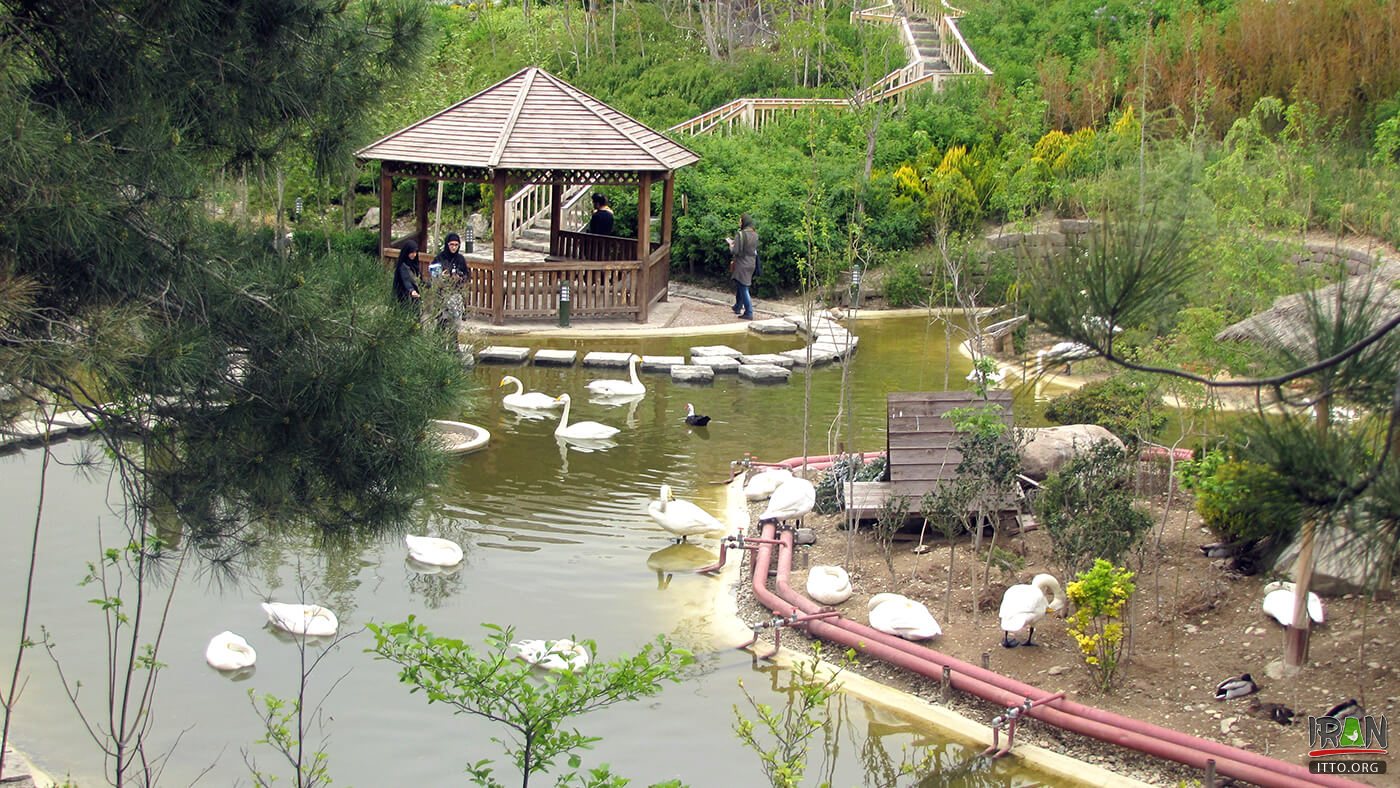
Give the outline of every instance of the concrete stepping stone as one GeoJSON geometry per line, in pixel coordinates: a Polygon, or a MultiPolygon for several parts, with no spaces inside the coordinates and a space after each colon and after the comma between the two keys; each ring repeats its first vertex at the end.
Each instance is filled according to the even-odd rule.
{"type": "Polygon", "coordinates": [[[693,356],[691,360],[691,364],[697,366],[704,366],[708,367],[717,373],[727,373],[735,371],[742,365],[737,357],[719,356],[701,356],[693,356]]]}
{"type": "Polygon", "coordinates": [[[814,342],[812,346],[814,353],[827,354],[833,355],[839,358],[843,358],[854,352],[856,345],[853,341],[849,345],[844,343],[838,344],[823,342],[814,342]]]}
{"type": "Polygon", "coordinates": [[[794,363],[793,359],[779,354],[773,354],[756,354],[740,356],[740,362],[744,365],[775,365],[790,369],[794,363]]]}
{"type": "Polygon", "coordinates": [[[669,373],[672,367],[685,365],[685,358],[681,356],[660,355],[656,356],[643,355],[639,368],[640,370],[646,372],[658,372],[669,373]]]}
{"type": "Polygon", "coordinates": [[[530,354],[531,349],[527,347],[499,346],[489,346],[477,352],[477,360],[481,362],[494,363],[524,363],[530,354]]]}
{"type": "Polygon", "coordinates": [[[572,350],[540,349],[533,355],[533,363],[538,366],[573,366],[577,358],[578,351],[572,350]]]}
{"type": "Polygon", "coordinates": [[[678,365],[671,367],[670,374],[673,382],[690,383],[712,383],[714,378],[714,370],[706,366],[678,365]]]}
{"type": "Polygon", "coordinates": [[[748,327],[749,331],[764,335],[794,335],[797,331],[797,325],[785,318],[776,318],[751,322],[748,327]]]}
{"type": "Polygon", "coordinates": [[[690,354],[693,360],[696,357],[722,357],[737,358],[743,353],[727,346],[720,345],[718,346],[698,346],[690,348],[690,354]]]}
{"type": "Polygon", "coordinates": [[[623,352],[609,352],[593,351],[588,353],[583,357],[582,366],[589,367],[626,368],[633,353],[623,352]]]}
{"type": "MultiPolygon", "coordinates": [[[[795,349],[793,350],[785,351],[780,354],[794,360],[794,368],[803,368],[808,366],[807,349],[795,349]]],[[[827,352],[823,352],[813,349],[811,356],[810,366],[816,366],[833,362],[836,358],[835,354],[827,352]]]]}
{"type": "Polygon", "coordinates": [[[740,379],[746,380],[757,383],[782,383],[787,381],[791,373],[787,368],[773,364],[747,364],[739,367],[736,371],[740,379]]]}

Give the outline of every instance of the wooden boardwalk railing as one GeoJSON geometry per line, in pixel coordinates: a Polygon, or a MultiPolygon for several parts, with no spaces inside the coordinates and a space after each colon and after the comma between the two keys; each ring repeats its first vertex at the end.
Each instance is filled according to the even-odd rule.
{"type": "MultiPolygon", "coordinates": [[[[828,107],[851,108],[882,101],[901,101],[908,91],[928,84],[939,91],[946,80],[962,75],[989,76],[993,72],[979,61],[957,28],[956,21],[964,12],[942,0],[902,0],[914,16],[927,19],[937,26],[942,57],[949,69],[930,71],[918,49],[907,16],[891,2],[852,11],[851,20],[901,25],[900,37],[910,60],[908,64],[880,78],[848,100],[832,98],[745,98],[737,99],[670,127],[671,135],[696,135],[714,133],[731,133],[737,128],[757,130],[778,118],[791,116],[801,111],[828,107]]],[[[512,245],[524,230],[550,214],[550,189],[531,184],[523,187],[506,200],[506,246],[512,245]]],[[[576,186],[564,192],[562,221],[565,228],[582,228],[591,212],[587,201],[591,186],[576,186]]]]}

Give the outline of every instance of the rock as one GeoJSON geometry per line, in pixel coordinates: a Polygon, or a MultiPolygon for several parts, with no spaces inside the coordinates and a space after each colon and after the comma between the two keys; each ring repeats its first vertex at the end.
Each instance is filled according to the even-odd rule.
{"type": "Polygon", "coordinates": [[[1079,452],[1087,449],[1099,442],[1108,441],[1119,447],[1123,447],[1122,441],[1105,428],[1097,425],[1064,425],[1055,427],[1025,429],[1028,439],[1021,451],[1022,474],[1038,481],[1043,480],[1063,466],[1079,452]]]}
{"type": "Polygon", "coordinates": [[[789,370],[777,365],[746,365],[737,366],[736,372],[741,379],[757,383],[777,383],[786,382],[791,374],[789,370]]]}
{"type": "Polygon", "coordinates": [[[737,357],[722,356],[716,355],[711,356],[697,355],[691,357],[691,365],[709,367],[713,372],[720,373],[735,372],[742,366],[737,357]]]}
{"type": "MultiPolygon", "coordinates": [[[[808,348],[801,348],[792,350],[785,351],[780,354],[793,360],[795,367],[802,368],[809,366],[808,348]]],[[[810,366],[815,366],[833,362],[836,357],[832,354],[826,354],[817,352],[813,349],[811,353],[810,366]]]]}
{"type": "Polygon", "coordinates": [[[1198,627],[1192,624],[1188,624],[1183,628],[1187,634],[1197,634],[1199,631],[1198,627]]]}
{"type": "Polygon", "coordinates": [[[721,346],[698,346],[690,348],[690,354],[693,359],[697,357],[724,357],[737,359],[743,354],[739,351],[727,346],[719,345],[721,346]]]}
{"type": "Polygon", "coordinates": [[[571,366],[575,363],[578,351],[570,350],[541,349],[536,351],[533,357],[533,363],[538,366],[571,366]]]}
{"type": "Polygon", "coordinates": [[[592,351],[587,353],[583,358],[582,363],[585,367],[628,368],[633,353],[592,351]]]}
{"type": "Polygon", "coordinates": [[[674,366],[685,365],[685,360],[683,356],[658,356],[644,355],[639,365],[640,370],[646,372],[660,372],[669,373],[674,366]]]}
{"type": "Polygon", "coordinates": [[[477,358],[480,362],[493,363],[522,363],[529,357],[531,350],[527,347],[501,346],[491,346],[478,351],[477,358]]]}
{"type": "Polygon", "coordinates": [[[714,376],[714,370],[706,366],[677,365],[671,368],[670,374],[673,381],[687,383],[712,383],[714,376]]]}
{"type": "MultiPolygon", "coordinates": [[[[1321,596],[1335,596],[1349,593],[1360,594],[1366,593],[1366,578],[1378,576],[1381,565],[1381,556],[1387,554],[1371,537],[1334,528],[1320,531],[1317,535],[1314,548],[1315,564],[1309,590],[1321,596]]],[[[1291,577],[1299,552],[1299,543],[1295,541],[1283,550],[1272,566],[1274,571],[1291,577]]]]}
{"type": "Polygon", "coordinates": [[[790,368],[794,365],[793,359],[779,354],[755,354],[751,355],[743,355],[738,358],[742,364],[749,365],[770,364],[790,368]]]}
{"type": "Polygon", "coordinates": [[[357,225],[357,227],[364,229],[378,229],[380,221],[380,210],[378,206],[371,206],[366,212],[357,225]]]}
{"type": "Polygon", "coordinates": [[[797,325],[784,318],[775,318],[766,320],[749,322],[748,330],[763,335],[791,335],[797,333],[797,325]]]}
{"type": "Polygon", "coordinates": [[[1067,666],[1057,665],[1048,669],[1047,673],[1052,676],[1062,675],[1071,669],[1067,666]]]}
{"type": "Polygon", "coordinates": [[[1228,734],[1238,718],[1236,717],[1229,717],[1220,721],[1220,731],[1222,735],[1228,734]]]}

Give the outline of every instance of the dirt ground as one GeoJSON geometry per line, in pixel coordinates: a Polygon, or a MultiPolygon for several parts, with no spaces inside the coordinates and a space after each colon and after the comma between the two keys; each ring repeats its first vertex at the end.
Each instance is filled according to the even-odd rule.
{"type": "MultiPolygon", "coordinates": [[[[947,541],[930,535],[927,552],[917,554],[917,539],[896,544],[894,579],[867,528],[849,538],[834,516],[808,518],[819,534],[817,544],[806,549],[793,568],[792,587],[804,589],[808,565],[837,564],[849,570],[856,595],[837,608],[855,621],[867,622],[866,603],[875,592],[894,591],[924,603],[943,627],[943,635],[925,643],[932,649],[999,672],[1050,691],[1064,690],[1075,701],[1300,764],[1307,763],[1307,715],[1320,715],[1335,704],[1355,696],[1372,713],[1389,713],[1400,701],[1400,640],[1394,636],[1398,603],[1351,596],[1325,599],[1327,623],[1313,629],[1309,666],[1292,679],[1272,679],[1266,667],[1282,657],[1283,629],[1259,607],[1268,575],[1240,576],[1201,554],[1198,545],[1214,541],[1179,494],[1163,527],[1164,495],[1142,501],[1158,522],[1142,550],[1125,564],[1136,573],[1137,590],[1130,605],[1130,651],[1117,688],[1099,693],[1061,618],[1046,618],[1035,631],[1036,647],[1003,648],[997,613],[1002,591],[1010,584],[1028,582],[1038,572],[1058,573],[1051,560],[1048,533],[1038,529],[997,541],[1025,561],[1024,569],[992,569],[987,589],[982,590],[984,548],[979,559],[967,538],[955,540],[953,590],[949,594],[947,541]],[[1214,689],[1221,680],[1249,672],[1261,688],[1257,694],[1236,700],[1215,701],[1214,689]],[[1284,726],[1248,709],[1254,700],[1287,706],[1297,714],[1294,724],[1284,726]]],[[[1200,780],[1201,775],[1032,723],[1017,735],[1165,786],[1200,780]]],[[[939,696],[929,680],[865,661],[858,671],[936,702],[939,696]]],[[[1000,710],[969,697],[955,697],[952,704],[972,719],[988,722],[1000,710]]],[[[750,597],[745,615],[761,618],[750,597]]],[[[786,647],[807,645],[797,637],[782,641],[786,647]]]]}

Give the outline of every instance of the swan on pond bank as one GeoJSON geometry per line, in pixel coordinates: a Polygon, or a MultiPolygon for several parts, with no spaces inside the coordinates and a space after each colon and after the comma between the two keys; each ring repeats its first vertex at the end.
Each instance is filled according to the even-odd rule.
{"type": "Polygon", "coordinates": [[[1009,587],[1004,593],[999,612],[1000,624],[1003,631],[1003,646],[1011,648],[1021,645],[1033,645],[1034,626],[1046,615],[1047,611],[1062,612],[1066,605],[1065,595],[1057,579],[1048,574],[1037,574],[1029,584],[1019,584],[1009,587]],[[1012,633],[1029,628],[1028,636],[1024,642],[1018,642],[1011,638],[1012,633]],[[1054,598],[1047,602],[1047,594],[1054,598]]]}

